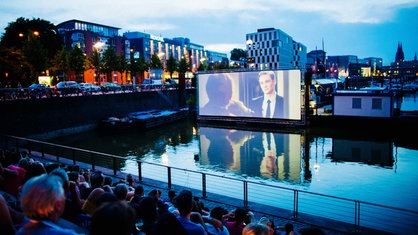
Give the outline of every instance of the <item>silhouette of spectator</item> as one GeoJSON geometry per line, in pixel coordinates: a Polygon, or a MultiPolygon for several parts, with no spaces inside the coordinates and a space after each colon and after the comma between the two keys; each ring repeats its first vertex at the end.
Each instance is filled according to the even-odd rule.
{"type": "Polygon", "coordinates": [[[264,224],[262,223],[254,222],[247,225],[243,228],[242,235],[269,235],[269,231],[268,227],[264,224]]]}
{"type": "Polygon", "coordinates": [[[247,210],[243,208],[236,208],[233,214],[233,220],[231,221],[227,221],[226,226],[227,227],[230,234],[233,235],[241,235],[243,231],[243,229],[246,225],[247,216],[247,210]]]}
{"type": "Polygon", "coordinates": [[[161,215],[160,215],[157,221],[156,229],[154,234],[157,235],[164,235],[168,234],[173,235],[186,235],[188,234],[182,225],[174,214],[169,212],[167,212],[161,215]]]}
{"type": "Polygon", "coordinates": [[[307,228],[302,228],[299,230],[299,234],[302,235],[325,235],[325,234],[320,228],[314,227],[305,227],[307,228]]]}
{"type": "Polygon", "coordinates": [[[67,172],[62,168],[56,168],[50,172],[51,173],[48,174],[57,176],[61,179],[66,197],[65,203],[65,207],[64,211],[62,215],[62,218],[69,220],[70,222],[77,223],[77,219],[79,214],[81,213],[81,209],[82,205],[79,193],[76,189],[76,185],[74,181],[69,181],[69,177],[67,172]]]}
{"type": "Polygon", "coordinates": [[[29,234],[55,234],[70,235],[77,234],[74,230],[60,227],[56,224],[64,211],[65,203],[65,194],[61,180],[58,176],[45,174],[41,174],[43,175],[31,177],[24,185],[22,189],[22,193],[20,199],[22,210],[26,218],[21,228],[17,231],[16,235],[29,234]]]}
{"type": "Polygon", "coordinates": [[[115,195],[118,199],[118,200],[125,201],[126,201],[128,193],[128,186],[126,184],[120,183],[114,187],[113,191],[115,195]]]}
{"type": "Polygon", "coordinates": [[[200,114],[207,115],[233,116],[252,116],[252,111],[244,105],[242,101],[232,99],[233,92],[231,79],[225,74],[213,74],[208,77],[206,85],[206,91],[209,101],[202,108],[200,114]]]}
{"type": "Polygon", "coordinates": [[[274,235],[275,233],[275,227],[273,221],[272,221],[268,218],[264,216],[260,218],[259,223],[266,225],[268,228],[269,235],[274,235]]]}
{"type": "MultiPolygon", "coordinates": [[[[226,216],[228,215],[228,211],[223,208],[218,206],[219,207],[215,207],[211,210],[210,211],[210,217],[213,217],[211,218],[221,221],[225,221],[224,216],[226,216]]],[[[209,234],[218,235],[229,235],[229,232],[226,226],[224,225],[223,224],[223,229],[218,228],[213,225],[210,223],[206,223],[206,227],[209,234]]]]}
{"type": "Polygon", "coordinates": [[[24,183],[28,181],[31,178],[35,176],[38,176],[47,173],[46,169],[45,168],[43,163],[39,161],[33,161],[28,164],[24,178],[24,183]]]}
{"type": "Polygon", "coordinates": [[[175,201],[177,208],[180,214],[177,218],[183,226],[183,227],[187,232],[189,234],[201,235],[205,235],[206,233],[205,229],[199,224],[194,223],[190,220],[190,216],[192,212],[193,198],[192,192],[189,190],[183,190],[178,194],[180,195],[176,196],[175,201]]]}
{"type": "Polygon", "coordinates": [[[0,231],[5,235],[14,235],[16,231],[15,226],[15,224],[9,211],[9,208],[6,201],[2,195],[0,193],[0,231]]]}
{"type": "Polygon", "coordinates": [[[142,227],[140,231],[148,235],[154,233],[156,226],[158,218],[158,213],[157,208],[158,210],[157,202],[154,197],[150,196],[147,196],[141,200],[139,208],[141,217],[140,218],[142,222],[142,227]]]}
{"type": "Polygon", "coordinates": [[[135,215],[135,211],[125,202],[119,200],[114,202],[106,202],[96,209],[92,217],[90,231],[90,235],[103,235],[107,234],[111,235],[116,234],[121,235],[125,235],[136,234],[134,229],[136,216],[135,215]]]}

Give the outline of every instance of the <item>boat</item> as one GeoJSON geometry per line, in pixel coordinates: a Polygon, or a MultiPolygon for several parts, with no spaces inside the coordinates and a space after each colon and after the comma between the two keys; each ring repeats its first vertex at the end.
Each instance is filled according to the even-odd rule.
{"type": "Polygon", "coordinates": [[[107,130],[121,130],[144,129],[148,129],[160,126],[166,124],[171,123],[176,121],[187,117],[188,111],[187,109],[166,110],[162,110],[152,109],[154,110],[139,111],[130,113],[125,117],[117,118],[119,117],[110,117],[106,119],[102,120],[101,125],[102,129],[107,130]]]}

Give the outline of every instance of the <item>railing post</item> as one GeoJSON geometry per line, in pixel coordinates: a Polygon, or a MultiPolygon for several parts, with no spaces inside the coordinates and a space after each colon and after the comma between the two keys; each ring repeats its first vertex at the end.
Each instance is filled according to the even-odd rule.
{"type": "Polygon", "coordinates": [[[167,180],[168,188],[171,189],[172,185],[171,171],[171,167],[167,167],[167,180]]]}
{"type": "Polygon", "coordinates": [[[243,193],[244,199],[243,197],[244,204],[244,208],[247,208],[248,206],[248,183],[247,181],[243,181],[243,193]]]}
{"type": "Polygon", "coordinates": [[[116,162],[116,158],[114,157],[112,157],[113,163],[113,175],[116,176],[117,174],[116,162]]]}
{"type": "Polygon", "coordinates": [[[360,201],[356,200],[355,200],[355,222],[354,220],[355,228],[355,232],[360,232],[360,201]]]}
{"type": "Polygon", "coordinates": [[[293,218],[296,219],[298,218],[298,190],[294,190],[294,203],[293,214],[293,218]]]}
{"type": "Polygon", "coordinates": [[[138,167],[138,179],[141,183],[142,181],[142,162],[141,161],[137,161],[138,167]]]}
{"type": "Polygon", "coordinates": [[[207,197],[206,180],[206,174],[204,173],[202,173],[202,197],[205,198],[207,197]]]}
{"type": "Polygon", "coordinates": [[[73,148],[72,153],[72,157],[73,163],[75,166],[76,162],[75,151],[73,148]]]}
{"type": "Polygon", "coordinates": [[[94,172],[95,168],[95,157],[93,153],[91,155],[91,163],[92,169],[94,172]]]}

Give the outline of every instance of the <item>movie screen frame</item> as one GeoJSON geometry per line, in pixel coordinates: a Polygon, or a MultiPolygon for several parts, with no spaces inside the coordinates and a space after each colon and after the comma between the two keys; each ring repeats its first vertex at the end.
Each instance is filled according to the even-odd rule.
{"type": "Polygon", "coordinates": [[[197,75],[198,89],[198,117],[203,120],[219,119],[264,122],[290,123],[289,122],[304,124],[304,119],[302,110],[303,106],[302,89],[302,72],[297,69],[291,69],[287,70],[267,70],[228,72],[206,73],[200,73],[197,75]],[[267,110],[265,94],[273,89],[278,96],[274,99],[269,118],[265,110],[267,110]]]}

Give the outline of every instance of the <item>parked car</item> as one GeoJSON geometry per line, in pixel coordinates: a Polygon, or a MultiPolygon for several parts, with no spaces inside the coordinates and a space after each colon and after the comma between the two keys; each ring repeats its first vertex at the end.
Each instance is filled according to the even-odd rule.
{"type": "Polygon", "coordinates": [[[140,84],[141,89],[151,89],[160,88],[162,87],[162,83],[161,79],[154,79],[146,78],[141,84],[141,86],[140,84]]]}
{"type": "Polygon", "coordinates": [[[164,85],[165,85],[165,88],[178,88],[178,84],[175,80],[171,79],[167,79],[164,85]]]}
{"type": "Polygon", "coordinates": [[[77,82],[73,81],[62,81],[64,82],[60,82],[55,85],[56,92],[57,92],[61,95],[76,94],[80,93],[80,86],[77,82]]]}
{"type": "Polygon", "coordinates": [[[101,91],[101,88],[98,86],[91,83],[80,83],[80,88],[82,92],[91,92],[93,93],[101,91]]]}
{"type": "Polygon", "coordinates": [[[45,93],[47,88],[45,84],[33,84],[29,86],[27,90],[30,97],[42,97],[45,93]]]}
{"type": "Polygon", "coordinates": [[[111,91],[115,92],[123,90],[122,89],[120,85],[114,83],[108,82],[107,82],[103,84],[102,83],[101,88],[102,92],[106,93],[107,92],[113,92],[111,91]]]}

